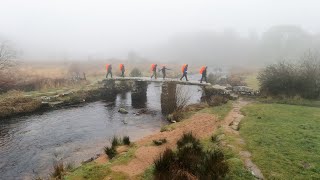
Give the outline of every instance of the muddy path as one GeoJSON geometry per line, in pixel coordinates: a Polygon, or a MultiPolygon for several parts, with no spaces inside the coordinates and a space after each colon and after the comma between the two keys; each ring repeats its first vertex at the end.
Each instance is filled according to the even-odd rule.
{"type": "Polygon", "coordinates": [[[245,144],[245,140],[240,136],[239,129],[239,125],[244,116],[241,112],[241,108],[253,102],[253,101],[241,98],[239,99],[233,103],[233,107],[231,111],[229,113],[224,120],[222,127],[223,127],[224,131],[227,135],[232,136],[236,139],[236,144],[239,144],[237,145],[233,144],[229,144],[225,141],[223,142],[225,146],[228,146],[234,149],[237,149],[238,152],[246,167],[255,177],[257,179],[264,179],[264,177],[261,171],[258,167],[259,166],[255,165],[251,159],[251,153],[244,148],[245,144]]]}
{"type": "Polygon", "coordinates": [[[124,165],[120,165],[112,167],[112,170],[115,171],[122,172],[132,177],[142,174],[146,169],[152,165],[154,160],[167,148],[175,148],[177,140],[181,137],[183,133],[188,132],[192,132],[195,136],[199,138],[203,138],[211,136],[213,132],[217,126],[217,119],[211,114],[199,113],[180,123],[177,123],[174,129],[170,131],[159,132],[152,135],[146,137],[136,142],[138,148],[135,153],[135,158],[131,160],[128,164],[124,165]],[[152,144],[153,140],[164,139],[162,138],[167,138],[167,143],[160,146],[155,146],[152,144]]]}

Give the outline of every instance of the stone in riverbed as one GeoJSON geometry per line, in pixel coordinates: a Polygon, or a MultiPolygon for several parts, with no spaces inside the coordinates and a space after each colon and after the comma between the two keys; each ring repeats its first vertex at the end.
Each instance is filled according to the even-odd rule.
{"type": "Polygon", "coordinates": [[[126,109],[122,108],[121,107],[118,111],[119,113],[124,114],[128,114],[128,111],[126,109]]]}

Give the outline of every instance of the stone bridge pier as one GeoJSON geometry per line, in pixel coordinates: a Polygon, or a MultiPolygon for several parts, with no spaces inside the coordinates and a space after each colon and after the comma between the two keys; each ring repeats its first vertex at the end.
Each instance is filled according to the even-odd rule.
{"type": "Polygon", "coordinates": [[[226,90],[220,87],[214,87],[209,83],[204,84],[194,81],[181,81],[174,79],[168,79],[164,81],[160,80],[155,80],[145,77],[139,78],[129,77],[127,78],[121,78],[107,79],[103,80],[104,85],[103,94],[104,99],[112,101],[116,100],[117,94],[119,92],[126,92],[131,90],[131,94],[132,106],[135,108],[142,108],[146,107],[148,83],[153,82],[158,83],[162,83],[161,94],[161,110],[163,114],[167,115],[175,111],[177,107],[177,101],[179,100],[176,95],[177,93],[177,84],[184,85],[195,85],[203,87],[203,95],[202,100],[209,102],[213,101],[216,102],[218,98],[212,98],[212,96],[221,93],[226,94],[226,90]],[[119,80],[121,82],[116,84],[119,80]]]}
{"type": "Polygon", "coordinates": [[[172,113],[176,108],[177,107],[176,90],[177,84],[173,82],[165,82],[162,84],[161,101],[161,109],[162,113],[167,115],[168,114],[172,113]]]}
{"type": "Polygon", "coordinates": [[[133,83],[131,92],[132,106],[137,108],[141,108],[145,107],[147,99],[147,92],[148,82],[144,81],[134,81],[133,83]]]}
{"type": "Polygon", "coordinates": [[[115,85],[115,81],[112,79],[107,79],[105,80],[104,81],[104,88],[103,86],[104,92],[103,90],[102,97],[106,100],[111,101],[115,101],[117,93],[116,87],[115,85]]]}

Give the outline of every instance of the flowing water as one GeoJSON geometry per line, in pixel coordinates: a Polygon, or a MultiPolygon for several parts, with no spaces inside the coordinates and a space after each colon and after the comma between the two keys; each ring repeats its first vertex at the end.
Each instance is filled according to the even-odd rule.
{"type": "MultiPolygon", "coordinates": [[[[131,140],[135,140],[158,131],[161,127],[167,123],[161,113],[161,106],[160,102],[161,88],[160,84],[151,83],[148,87],[147,94],[147,101],[145,105],[147,113],[139,115],[135,115],[139,110],[131,106],[131,92],[117,95],[114,105],[101,101],[87,104],[83,106],[57,110],[34,115],[26,116],[0,121],[0,179],[6,180],[15,179],[31,179],[37,176],[46,177],[52,169],[54,162],[61,159],[66,163],[71,163],[78,165],[83,161],[103,152],[103,147],[109,144],[109,140],[115,135],[121,136],[128,135],[131,140]],[[129,114],[121,114],[117,112],[121,106],[128,110],[129,114]]],[[[183,88],[187,89],[185,93],[191,97],[190,103],[195,103],[199,101],[201,94],[199,87],[191,86],[183,88]]]]}

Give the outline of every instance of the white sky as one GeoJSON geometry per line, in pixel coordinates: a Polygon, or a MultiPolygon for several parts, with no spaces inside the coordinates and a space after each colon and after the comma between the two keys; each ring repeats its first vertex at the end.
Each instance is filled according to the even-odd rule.
{"type": "Polygon", "coordinates": [[[25,56],[42,58],[54,55],[60,56],[81,56],[85,57],[89,55],[118,56],[123,56],[130,50],[136,50],[167,41],[169,37],[179,33],[205,31],[222,31],[226,28],[233,28],[238,32],[244,35],[251,31],[263,32],[273,25],[286,24],[298,25],[310,32],[320,32],[320,2],[316,0],[103,0],[9,0],[0,0],[0,37],[11,40],[24,52],[25,56]]]}

